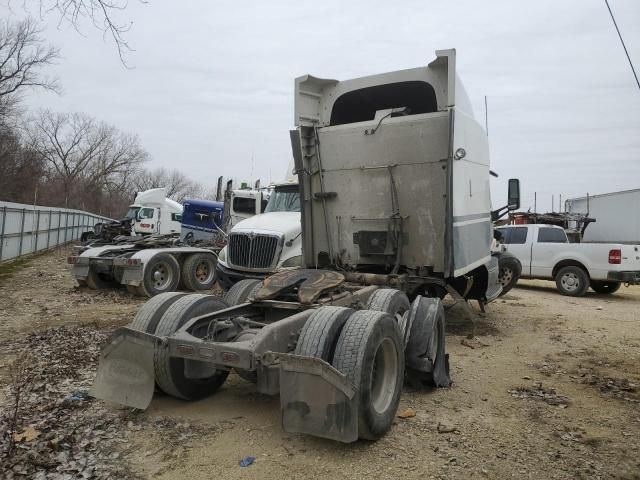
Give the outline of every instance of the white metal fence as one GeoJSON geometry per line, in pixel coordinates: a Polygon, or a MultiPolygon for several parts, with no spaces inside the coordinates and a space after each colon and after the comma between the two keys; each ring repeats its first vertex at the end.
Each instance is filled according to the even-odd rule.
{"type": "Polygon", "coordinates": [[[0,262],[17,258],[21,256],[51,248],[78,239],[86,231],[91,229],[97,222],[110,221],[110,219],[82,211],[69,209],[44,207],[6,202],[0,202],[0,262]]]}

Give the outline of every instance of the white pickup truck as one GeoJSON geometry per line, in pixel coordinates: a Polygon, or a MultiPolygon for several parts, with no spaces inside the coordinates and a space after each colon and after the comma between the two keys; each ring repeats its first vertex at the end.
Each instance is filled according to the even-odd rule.
{"type": "Polygon", "coordinates": [[[502,236],[502,242],[507,246],[507,250],[519,259],[522,265],[521,278],[549,279],[554,280],[560,293],[571,296],[582,296],[590,286],[597,293],[610,294],[616,292],[622,283],[629,284],[640,284],[640,245],[602,243],[569,243],[565,231],[559,226],[536,224],[527,225],[512,225],[495,228],[502,236]]]}

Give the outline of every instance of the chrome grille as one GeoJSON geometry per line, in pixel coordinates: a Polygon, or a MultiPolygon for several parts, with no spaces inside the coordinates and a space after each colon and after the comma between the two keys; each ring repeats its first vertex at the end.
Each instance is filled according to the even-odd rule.
{"type": "Polygon", "coordinates": [[[228,248],[229,260],[232,265],[245,268],[258,269],[268,269],[275,263],[279,240],[279,237],[270,235],[238,232],[229,234],[228,248]]]}

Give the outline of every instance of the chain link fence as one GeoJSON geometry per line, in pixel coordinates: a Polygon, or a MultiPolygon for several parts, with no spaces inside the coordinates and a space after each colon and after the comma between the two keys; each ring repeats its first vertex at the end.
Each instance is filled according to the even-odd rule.
{"type": "Polygon", "coordinates": [[[111,221],[111,219],[82,211],[62,208],[54,208],[6,202],[0,202],[0,263],[18,258],[22,256],[49,249],[79,239],[84,232],[91,230],[96,223],[107,221],[111,221]]]}

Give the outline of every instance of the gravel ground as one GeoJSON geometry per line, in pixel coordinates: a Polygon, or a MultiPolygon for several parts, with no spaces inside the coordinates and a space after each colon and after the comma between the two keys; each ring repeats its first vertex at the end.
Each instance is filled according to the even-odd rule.
{"type": "Polygon", "coordinates": [[[0,267],[0,378],[2,410],[2,438],[0,442],[0,478],[97,478],[224,479],[375,478],[640,478],[640,287],[624,288],[611,297],[590,293],[581,299],[559,296],[550,282],[526,281],[489,307],[472,340],[465,339],[469,329],[456,306],[448,312],[447,342],[454,383],[451,388],[428,391],[404,390],[398,417],[391,432],[378,442],[358,442],[350,446],[281,431],[278,399],[258,395],[253,386],[233,374],[219,393],[202,401],[189,403],[157,395],[147,412],[134,412],[85,397],[94,375],[99,346],[115,327],[129,322],[143,301],[121,290],[98,292],[77,288],[64,264],[67,253],[62,248],[15,267],[0,267]],[[237,462],[247,456],[257,457],[254,464],[243,469],[237,462]],[[15,415],[15,390],[21,391],[20,409],[15,415]]]}

